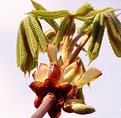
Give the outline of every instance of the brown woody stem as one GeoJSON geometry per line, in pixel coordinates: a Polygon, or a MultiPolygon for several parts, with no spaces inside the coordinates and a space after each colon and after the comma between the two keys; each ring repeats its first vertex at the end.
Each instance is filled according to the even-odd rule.
{"type": "Polygon", "coordinates": [[[42,118],[53,106],[56,100],[56,96],[54,94],[50,93],[46,95],[43,100],[42,103],[37,110],[31,117],[32,118],[42,118]]]}

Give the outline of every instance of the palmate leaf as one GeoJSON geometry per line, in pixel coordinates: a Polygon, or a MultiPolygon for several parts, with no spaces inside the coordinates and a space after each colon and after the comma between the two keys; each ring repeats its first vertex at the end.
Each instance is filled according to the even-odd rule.
{"type": "Polygon", "coordinates": [[[16,49],[16,53],[17,67],[21,67],[20,68],[26,63],[27,55],[27,51],[25,45],[25,43],[26,37],[24,33],[26,33],[24,31],[23,22],[23,20],[20,24],[18,31],[17,38],[16,49]]]}
{"type": "Polygon", "coordinates": [[[117,19],[116,15],[112,12],[107,12],[105,13],[106,19],[106,26],[108,35],[112,48],[113,49],[115,54],[117,57],[121,57],[121,24],[119,20],[117,19]]]}
{"type": "Polygon", "coordinates": [[[39,20],[34,17],[31,16],[31,18],[29,15],[30,19],[31,28],[37,41],[40,48],[42,52],[44,52],[46,47],[46,38],[44,33],[41,27],[41,25],[39,21],[39,20]]]}
{"type": "Polygon", "coordinates": [[[90,61],[90,62],[97,58],[97,57],[99,53],[103,37],[104,31],[104,18],[103,14],[97,14],[94,20],[92,32],[92,34],[89,41],[88,50],[87,54],[88,54],[90,61]]]}
{"type": "Polygon", "coordinates": [[[76,12],[75,10],[74,16],[77,16],[75,17],[80,16],[84,16],[88,14],[89,12],[93,10],[93,7],[87,2],[85,2],[76,12]]]}
{"type": "Polygon", "coordinates": [[[35,35],[33,31],[33,24],[30,19],[32,18],[30,17],[26,17],[23,21],[24,26],[25,30],[26,38],[27,36],[27,41],[29,45],[30,53],[31,53],[33,58],[36,58],[37,57],[37,53],[39,49],[37,40],[36,39],[35,35]]]}
{"type": "Polygon", "coordinates": [[[24,73],[25,75],[28,71],[30,73],[31,70],[37,66],[37,64],[38,58],[34,59],[36,58],[33,59],[33,58],[30,51],[29,46],[27,39],[27,37],[25,33],[25,29],[23,23],[23,21],[22,21],[19,27],[17,39],[16,50],[16,55],[17,65],[24,73]]]}
{"type": "MultiPolygon", "coordinates": [[[[57,32],[59,27],[55,20],[51,19],[45,19],[46,22],[52,26],[55,30],[57,32]]],[[[41,5],[33,0],[31,0],[31,1],[33,5],[36,10],[42,10],[46,11],[46,9],[41,5]]]]}
{"type": "Polygon", "coordinates": [[[36,10],[31,10],[33,11],[29,12],[29,14],[32,14],[41,19],[57,19],[62,17],[66,17],[69,16],[70,12],[69,14],[69,11],[65,10],[56,11],[52,11],[38,10],[34,11],[36,10]]]}
{"type": "Polygon", "coordinates": [[[39,22],[36,18],[32,16],[29,16],[25,18],[20,25],[18,33],[17,45],[16,50],[17,48],[17,54],[16,52],[17,58],[17,62],[18,68],[19,66],[21,70],[26,74],[27,72],[31,73],[29,72],[36,67],[38,63],[38,56],[40,49],[43,53],[45,51],[46,45],[46,38],[42,30],[41,26],[39,22]]]}

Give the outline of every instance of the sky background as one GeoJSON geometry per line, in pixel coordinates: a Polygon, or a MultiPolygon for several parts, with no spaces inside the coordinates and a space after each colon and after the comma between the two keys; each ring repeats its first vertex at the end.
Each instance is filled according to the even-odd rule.
{"type": "MultiPolygon", "coordinates": [[[[28,86],[32,81],[32,77],[25,77],[21,71],[16,67],[16,40],[18,27],[20,22],[25,16],[25,14],[33,9],[32,5],[30,0],[0,0],[0,118],[29,118],[34,113],[36,109],[34,107],[33,103],[35,95],[28,86]]],[[[103,43],[101,48],[101,52],[98,58],[89,66],[94,66],[102,71],[103,75],[97,80],[91,83],[91,90],[85,85],[84,90],[85,97],[87,104],[94,106],[96,110],[96,112],[92,114],[83,116],[78,115],[74,114],[70,114],[62,112],[61,118],[117,118],[121,118],[121,63],[121,59],[116,57],[113,52],[110,46],[106,33],[105,34],[103,39],[103,43]]],[[[65,9],[73,11],[80,7],[85,1],[89,2],[95,9],[100,9],[106,7],[121,8],[121,0],[66,0],[36,0],[49,10],[55,10],[65,9]]],[[[88,59],[82,53],[82,59],[87,67],[88,59]]],[[[42,55],[40,55],[40,62],[47,62],[46,58],[42,55]]],[[[45,115],[44,118],[49,118],[48,115],[45,115]]],[[[121,20],[121,16],[119,16],[120,22],[121,20]]]]}

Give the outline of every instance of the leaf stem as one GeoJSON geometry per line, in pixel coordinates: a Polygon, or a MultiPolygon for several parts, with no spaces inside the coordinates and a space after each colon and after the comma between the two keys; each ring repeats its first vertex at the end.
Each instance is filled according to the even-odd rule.
{"type": "Polygon", "coordinates": [[[37,110],[31,117],[32,118],[42,118],[53,106],[56,100],[56,96],[54,94],[50,93],[48,93],[44,98],[42,102],[42,103],[37,110]]]}
{"type": "Polygon", "coordinates": [[[68,65],[72,63],[78,55],[81,50],[84,46],[88,40],[91,34],[91,32],[89,32],[89,33],[85,35],[84,39],[83,39],[75,50],[72,54],[68,60],[68,65]]]}

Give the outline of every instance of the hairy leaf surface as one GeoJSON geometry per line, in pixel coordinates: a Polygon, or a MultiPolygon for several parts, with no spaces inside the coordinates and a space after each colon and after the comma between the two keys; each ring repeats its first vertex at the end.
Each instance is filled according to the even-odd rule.
{"type": "Polygon", "coordinates": [[[88,14],[89,12],[93,10],[93,7],[87,2],[86,2],[76,11],[75,16],[84,16],[88,14]]]}
{"type": "Polygon", "coordinates": [[[67,17],[65,17],[61,23],[59,28],[59,32],[58,30],[55,40],[52,42],[58,46],[63,39],[63,37],[66,33],[68,24],[69,22],[69,18],[67,17]]]}
{"type": "Polygon", "coordinates": [[[22,21],[19,27],[17,40],[16,49],[16,54],[17,66],[21,68],[20,69],[24,72],[25,75],[27,72],[30,73],[30,71],[36,67],[38,62],[36,61],[38,61],[38,57],[35,58],[37,59],[33,58],[33,57],[30,50],[27,38],[25,31],[24,24],[23,26],[23,21],[22,21]]]}
{"type": "Polygon", "coordinates": [[[33,10],[29,13],[34,15],[41,19],[55,19],[63,17],[65,17],[69,16],[69,11],[65,10],[55,11],[51,11],[39,10],[35,10],[37,11],[33,10]]]}
{"type": "Polygon", "coordinates": [[[29,16],[30,17],[26,17],[23,22],[25,30],[25,31],[27,38],[27,39],[31,53],[33,58],[36,58],[37,56],[38,49],[39,49],[37,40],[36,39],[35,35],[33,31],[34,30],[33,27],[34,24],[31,22],[31,17],[29,16]]]}
{"type": "Polygon", "coordinates": [[[113,49],[115,54],[117,57],[121,57],[121,24],[119,20],[117,19],[116,15],[112,12],[106,12],[105,14],[107,18],[106,19],[106,26],[108,35],[112,48],[113,49]]]}
{"type": "MultiPolygon", "coordinates": [[[[51,19],[45,19],[46,22],[52,26],[55,30],[57,32],[59,27],[55,20],[51,19]]],[[[31,0],[31,1],[33,5],[36,10],[42,10],[46,11],[46,10],[42,5],[38,3],[33,0],[31,0]]]]}
{"type": "Polygon", "coordinates": [[[21,68],[23,64],[24,65],[25,64],[27,57],[27,51],[25,46],[25,42],[26,38],[23,25],[23,20],[20,24],[18,31],[17,37],[16,50],[16,54],[17,66],[21,68]]]}
{"type": "Polygon", "coordinates": [[[97,58],[98,55],[100,50],[101,45],[104,32],[104,19],[103,14],[97,14],[94,20],[92,32],[92,34],[89,41],[88,51],[87,55],[88,54],[90,61],[90,62],[94,60],[96,58],[97,58]]]}

